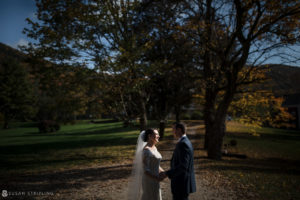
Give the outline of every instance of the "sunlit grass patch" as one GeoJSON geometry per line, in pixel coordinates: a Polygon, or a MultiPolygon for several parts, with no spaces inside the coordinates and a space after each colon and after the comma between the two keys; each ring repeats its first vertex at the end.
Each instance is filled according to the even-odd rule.
{"type": "Polygon", "coordinates": [[[205,169],[214,170],[219,172],[232,183],[231,187],[240,187],[239,191],[244,190],[251,191],[255,198],[256,199],[299,199],[300,183],[300,131],[270,128],[255,128],[258,135],[254,136],[249,130],[249,127],[235,122],[229,122],[227,125],[227,132],[223,143],[228,143],[232,140],[237,141],[237,146],[228,148],[230,153],[247,155],[246,159],[223,157],[223,160],[219,161],[204,162],[205,169]]]}

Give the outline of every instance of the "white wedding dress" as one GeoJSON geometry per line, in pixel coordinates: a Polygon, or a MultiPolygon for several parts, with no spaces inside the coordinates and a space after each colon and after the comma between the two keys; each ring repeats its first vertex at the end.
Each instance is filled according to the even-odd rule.
{"type": "Polygon", "coordinates": [[[147,148],[144,149],[146,142],[144,142],[142,138],[144,138],[145,131],[142,131],[139,136],[137,142],[135,157],[133,163],[132,175],[130,178],[128,188],[128,195],[127,200],[162,200],[161,194],[160,183],[156,180],[146,175],[145,172],[146,171],[151,174],[157,176],[159,175],[160,162],[162,158],[161,154],[157,150],[153,151],[147,148]]]}
{"type": "MultiPolygon", "coordinates": [[[[162,200],[161,193],[160,185],[159,181],[156,180],[143,173],[142,182],[142,200],[162,200]]],[[[159,176],[159,172],[160,162],[162,158],[161,154],[156,150],[151,151],[150,149],[146,148],[143,151],[143,162],[144,172],[146,171],[151,174],[155,176],[159,176]]]]}

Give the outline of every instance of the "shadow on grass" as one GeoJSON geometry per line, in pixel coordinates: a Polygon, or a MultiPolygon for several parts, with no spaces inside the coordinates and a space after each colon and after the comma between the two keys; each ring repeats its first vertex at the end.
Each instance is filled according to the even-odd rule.
{"type": "Polygon", "coordinates": [[[19,126],[21,128],[31,128],[38,127],[38,123],[36,122],[32,122],[28,123],[25,123],[19,126]]]}
{"type": "Polygon", "coordinates": [[[201,161],[200,169],[203,170],[207,169],[219,171],[231,171],[252,172],[259,172],[267,174],[279,174],[296,175],[300,175],[300,161],[298,160],[290,160],[278,158],[274,158],[258,159],[250,158],[252,159],[243,159],[225,160],[225,159],[218,161],[206,159],[202,160],[201,161]]]}
{"type": "MultiPolygon", "coordinates": [[[[82,132],[81,130],[77,130],[70,133],[52,133],[44,134],[30,133],[31,136],[38,138],[42,136],[50,136],[49,138],[60,136],[65,136],[65,138],[55,140],[55,139],[48,142],[44,142],[45,138],[43,142],[31,144],[25,144],[4,146],[0,146],[0,150],[1,154],[7,154],[12,155],[38,153],[45,151],[71,149],[105,146],[128,145],[136,144],[137,135],[130,135],[126,134],[122,135],[122,133],[137,130],[133,128],[129,128],[115,127],[116,128],[104,129],[100,129],[94,128],[88,129],[82,132]],[[99,135],[99,137],[95,136],[99,135]]],[[[23,137],[25,142],[28,134],[23,137]]]]}
{"type": "Polygon", "coordinates": [[[90,157],[83,155],[76,155],[74,158],[74,156],[70,158],[45,160],[35,159],[23,161],[16,160],[10,161],[2,161],[1,165],[1,169],[6,170],[6,169],[10,170],[25,169],[31,169],[35,167],[44,168],[42,167],[57,166],[57,165],[61,166],[65,164],[82,162],[86,163],[87,162],[91,162],[97,160],[111,160],[115,157],[113,156],[108,156],[94,157],[90,157]]]}
{"type": "Polygon", "coordinates": [[[45,143],[19,145],[1,146],[0,149],[1,154],[7,154],[11,155],[12,154],[16,155],[21,154],[31,154],[40,153],[44,151],[60,150],[69,149],[75,149],[82,148],[106,146],[128,145],[131,145],[136,144],[136,139],[135,137],[119,138],[111,137],[113,138],[104,138],[94,139],[96,138],[85,139],[74,141],[57,141],[45,143]]]}
{"type": "Polygon", "coordinates": [[[300,131],[298,135],[294,134],[260,134],[260,137],[264,139],[280,140],[300,140],[300,131]]]}
{"type": "Polygon", "coordinates": [[[115,119],[108,119],[106,120],[91,120],[90,123],[99,124],[103,124],[110,123],[121,122],[119,120],[115,119]]]}
{"type": "MultiPolygon", "coordinates": [[[[50,137],[73,136],[79,136],[98,135],[102,135],[109,134],[120,133],[137,130],[138,129],[128,129],[116,127],[117,128],[111,128],[103,129],[103,127],[100,131],[99,128],[95,128],[81,129],[74,131],[55,132],[51,133],[37,133],[33,132],[25,134],[25,137],[31,135],[29,136],[33,136],[50,137]]],[[[23,136],[18,136],[21,137],[23,136]]]]}
{"type": "Polygon", "coordinates": [[[260,136],[253,136],[248,133],[230,132],[226,132],[226,136],[238,138],[236,139],[246,139],[253,140],[262,139],[279,140],[300,140],[300,133],[298,134],[284,134],[280,133],[272,134],[260,134],[260,136]]]}
{"type": "Polygon", "coordinates": [[[75,189],[79,189],[87,187],[86,182],[104,181],[103,182],[110,180],[118,180],[124,178],[128,178],[131,173],[131,165],[120,165],[120,166],[93,168],[79,169],[67,170],[59,172],[55,172],[43,173],[35,175],[31,175],[13,176],[11,177],[7,176],[1,179],[0,184],[0,188],[4,188],[9,191],[36,191],[38,187],[38,191],[48,191],[55,192],[63,190],[75,189]]]}

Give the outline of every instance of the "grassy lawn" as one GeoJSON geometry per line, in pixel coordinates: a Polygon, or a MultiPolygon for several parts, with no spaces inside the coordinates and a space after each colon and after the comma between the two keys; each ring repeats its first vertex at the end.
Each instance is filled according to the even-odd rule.
{"type": "MultiPolygon", "coordinates": [[[[254,136],[250,133],[249,128],[235,122],[229,122],[227,126],[227,133],[224,140],[224,143],[229,143],[229,141],[233,139],[237,141],[237,146],[228,150],[232,153],[246,155],[247,159],[241,159],[228,157],[224,157],[222,161],[203,160],[202,168],[212,170],[214,173],[219,174],[226,178],[229,187],[235,187],[239,188],[239,191],[253,191],[255,198],[260,199],[270,199],[274,200],[289,199],[300,199],[300,131],[266,128],[258,128],[255,130],[258,134],[254,136]]],[[[243,197],[244,193],[240,193],[242,199],[243,197]]]]}
{"type": "Polygon", "coordinates": [[[38,129],[27,124],[19,124],[14,128],[0,131],[0,145],[1,173],[11,173],[38,172],[45,170],[52,170],[83,166],[91,166],[97,164],[106,164],[119,163],[125,160],[132,159],[134,152],[136,142],[136,138],[139,132],[138,127],[123,128],[121,122],[107,123],[96,123],[83,122],[73,125],[63,125],[60,131],[53,133],[38,133],[38,129]]]}
{"type": "MultiPolygon", "coordinates": [[[[46,171],[85,167],[93,167],[101,165],[122,164],[127,164],[131,162],[134,154],[136,141],[139,131],[138,127],[123,128],[121,122],[108,122],[90,123],[87,121],[83,121],[74,125],[62,125],[60,132],[43,134],[38,133],[38,129],[32,126],[34,124],[24,123],[14,124],[14,128],[0,131],[0,176],[5,176],[9,174],[38,173],[46,171]]],[[[195,143],[195,156],[200,158],[194,162],[199,162],[200,172],[208,171],[211,176],[216,176],[216,180],[222,179],[227,186],[238,191],[246,191],[238,193],[242,199],[246,199],[244,195],[248,195],[251,190],[255,199],[300,199],[299,193],[300,189],[300,131],[267,128],[255,129],[256,134],[252,135],[253,129],[234,122],[227,123],[227,132],[223,142],[226,143],[233,139],[237,141],[237,146],[233,148],[229,148],[229,152],[236,154],[242,154],[248,157],[244,159],[232,157],[225,157],[220,161],[205,159],[206,153],[203,149],[204,126],[202,124],[197,131],[197,139],[200,142],[195,143]]],[[[167,129],[166,138],[171,138],[170,129],[167,129]]],[[[193,121],[194,125],[201,122],[193,121]]],[[[154,123],[152,127],[156,127],[154,123]]]]}

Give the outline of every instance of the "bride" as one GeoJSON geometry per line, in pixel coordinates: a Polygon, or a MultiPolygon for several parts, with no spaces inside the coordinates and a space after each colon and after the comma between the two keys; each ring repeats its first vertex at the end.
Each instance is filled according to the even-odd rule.
{"type": "Polygon", "coordinates": [[[129,186],[129,200],[162,200],[161,194],[160,183],[158,183],[164,179],[159,176],[159,172],[163,172],[163,170],[160,166],[160,162],[162,158],[161,154],[158,151],[155,145],[159,142],[159,132],[155,129],[149,129],[141,132],[138,138],[136,152],[134,161],[133,166],[133,173],[132,179],[129,186]]]}

